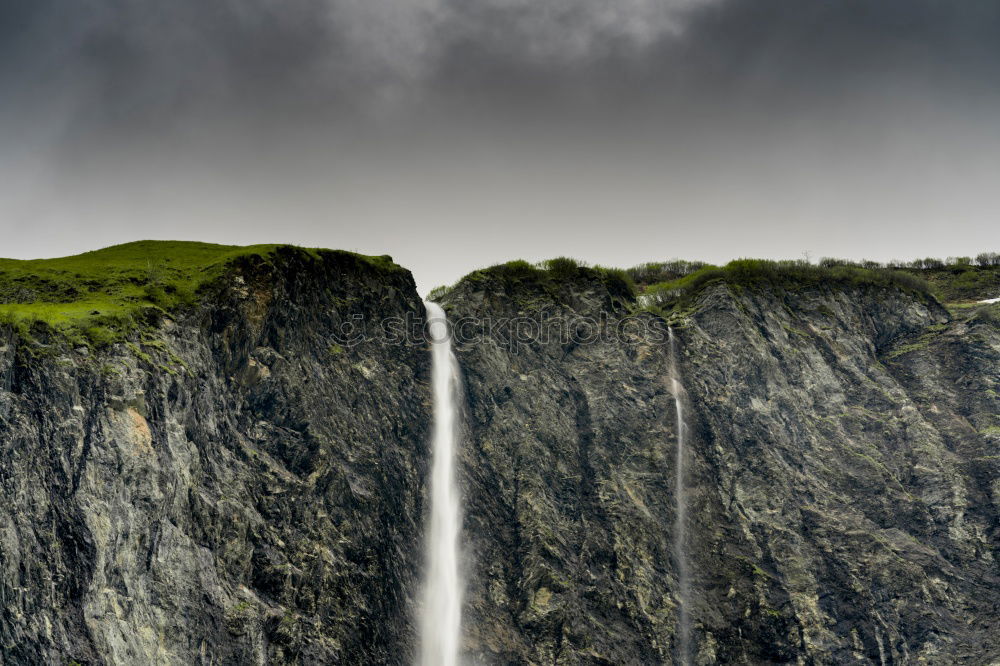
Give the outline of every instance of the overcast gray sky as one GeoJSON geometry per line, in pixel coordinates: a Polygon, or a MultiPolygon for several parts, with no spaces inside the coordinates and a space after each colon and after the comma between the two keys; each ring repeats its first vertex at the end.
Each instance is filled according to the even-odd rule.
{"type": "Polygon", "coordinates": [[[422,292],[485,265],[517,257],[536,260],[564,254],[615,266],[676,257],[721,261],[740,256],[889,258],[959,255],[1000,248],[1000,2],[985,0],[133,0],[0,0],[0,257],[60,256],[145,237],[230,243],[285,242],[391,255],[414,272],[422,292]]]}

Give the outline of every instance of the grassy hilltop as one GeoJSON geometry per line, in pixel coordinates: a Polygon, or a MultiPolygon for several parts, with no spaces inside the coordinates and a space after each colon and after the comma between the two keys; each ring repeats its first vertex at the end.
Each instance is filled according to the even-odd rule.
{"type": "MultiPolygon", "coordinates": [[[[235,260],[255,256],[267,261],[281,248],[293,247],[279,244],[239,246],[179,241],[138,241],[63,258],[28,260],[0,259],[0,320],[15,325],[27,338],[33,326],[40,323],[68,336],[75,342],[101,345],[117,340],[138,325],[159,315],[195,303],[204,287],[221,277],[235,260]]],[[[362,257],[367,261],[384,268],[394,266],[388,257],[362,257]]],[[[318,259],[324,250],[296,248],[318,259]]]]}

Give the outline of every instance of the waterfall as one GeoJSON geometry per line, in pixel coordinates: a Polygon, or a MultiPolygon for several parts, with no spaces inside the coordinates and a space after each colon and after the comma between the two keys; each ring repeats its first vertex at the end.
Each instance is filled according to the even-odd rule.
{"type": "Polygon", "coordinates": [[[690,664],[690,590],[691,586],[686,547],[686,521],[687,503],[684,476],[684,465],[687,431],[687,425],[684,418],[684,405],[685,393],[681,379],[677,342],[672,329],[668,327],[670,352],[669,370],[676,411],[676,421],[675,508],[674,549],[678,572],[678,601],[679,609],[677,627],[676,662],[683,665],[690,664]]]}
{"type": "Polygon", "coordinates": [[[455,459],[458,424],[456,397],[458,392],[459,377],[457,360],[452,351],[446,315],[440,306],[427,301],[428,330],[431,340],[433,396],[433,436],[430,486],[430,525],[426,548],[426,576],[421,623],[421,666],[457,666],[460,644],[462,589],[459,571],[458,540],[460,528],[460,501],[455,479],[455,459]]]}

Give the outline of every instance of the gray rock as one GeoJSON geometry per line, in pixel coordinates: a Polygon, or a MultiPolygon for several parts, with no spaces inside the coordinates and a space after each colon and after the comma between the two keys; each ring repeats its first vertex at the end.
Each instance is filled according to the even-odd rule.
{"type": "MultiPolygon", "coordinates": [[[[0,664],[411,664],[421,572],[430,415],[429,356],[423,344],[388,343],[376,335],[378,321],[422,323],[423,311],[410,276],[349,257],[284,249],[274,262],[245,259],[193,310],[175,313],[127,343],[81,355],[55,338],[30,344],[0,325],[0,664]],[[360,320],[371,335],[345,342],[342,333],[360,320]]],[[[985,664],[999,661],[1000,331],[989,317],[951,315],[934,300],[883,286],[730,286],[716,281],[674,318],[691,433],[686,468],[694,664],[985,664]]],[[[459,462],[465,506],[463,541],[466,581],[465,651],[471,664],[669,664],[675,659],[678,589],[674,539],[676,423],[664,322],[594,275],[541,284],[485,271],[442,297],[453,323],[468,316],[513,321],[507,328],[470,319],[456,348],[463,369],[466,431],[459,462]],[[569,336],[531,337],[530,324],[563,317],[569,336]]]]}
{"type": "Polygon", "coordinates": [[[428,357],[420,348],[363,343],[333,356],[337,304],[349,300],[370,320],[424,313],[408,273],[384,271],[338,254],[318,262],[289,249],[272,265],[244,261],[230,287],[220,287],[199,309],[162,324],[139,357],[124,344],[89,356],[65,352],[39,356],[5,330],[0,336],[0,586],[0,664],[173,664],[384,663],[405,661],[414,641],[410,610],[419,572],[425,455],[428,357]],[[384,373],[370,381],[351,368],[359,360],[380,365],[384,373]]]}
{"type": "MultiPolygon", "coordinates": [[[[938,303],[894,289],[860,286],[789,289],[766,286],[736,288],[717,283],[708,286],[676,325],[693,435],[686,463],[695,663],[990,663],[1000,659],[997,563],[1000,334],[995,324],[954,322],[938,303]]],[[[475,663],[669,663],[674,659],[678,570],[673,549],[675,418],[669,387],[667,342],[528,343],[514,353],[487,338],[459,347],[469,404],[469,442],[463,456],[469,572],[467,648],[475,663]]],[[[562,291],[488,274],[460,284],[443,299],[452,319],[485,313],[502,316],[627,316],[600,283],[565,285],[562,291]]]]}

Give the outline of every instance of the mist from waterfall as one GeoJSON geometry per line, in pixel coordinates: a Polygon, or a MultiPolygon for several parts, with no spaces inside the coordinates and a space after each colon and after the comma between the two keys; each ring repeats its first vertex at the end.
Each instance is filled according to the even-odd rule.
{"type": "Polygon", "coordinates": [[[459,427],[457,400],[459,381],[458,362],[452,351],[448,324],[444,310],[435,303],[427,302],[428,331],[431,339],[433,399],[433,431],[430,488],[430,522],[426,547],[426,576],[421,622],[421,666],[458,666],[461,630],[462,583],[459,568],[459,535],[461,523],[460,499],[455,478],[455,458],[459,427]]]}
{"type": "Polygon", "coordinates": [[[687,427],[684,416],[684,405],[685,393],[681,379],[677,341],[672,328],[668,328],[670,353],[669,371],[676,412],[675,514],[674,547],[678,573],[678,618],[676,632],[676,663],[685,665],[690,663],[690,649],[691,632],[689,607],[691,587],[687,553],[686,524],[687,502],[685,485],[684,464],[686,447],[687,427]]]}

